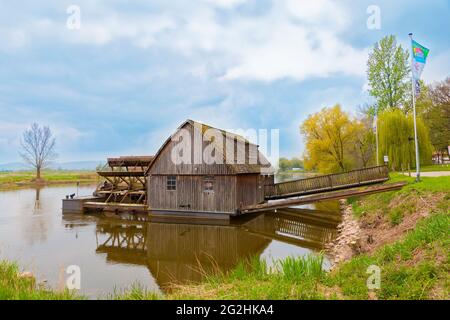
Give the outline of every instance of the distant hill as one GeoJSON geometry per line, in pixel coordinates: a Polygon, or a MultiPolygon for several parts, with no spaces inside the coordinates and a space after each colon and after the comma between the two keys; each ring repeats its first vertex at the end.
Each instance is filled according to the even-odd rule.
{"type": "MultiPolygon", "coordinates": [[[[104,161],[72,161],[70,162],[56,162],[51,165],[49,169],[60,170],[95,170],[99,164],[104,164],[104,161]]],[[[32,168],[28,165],[24,163],[18,162],[12,162],[8,163],[0,164],[0,171],[16,171],[31,170],[32,168]]]]}
{"type": "Polygon", "coordinates": [[[17,162],[14,162],[10,163],[0,164],[0,171],[14,171],[26,170],[30,169],[23,163],[17,162]]]}

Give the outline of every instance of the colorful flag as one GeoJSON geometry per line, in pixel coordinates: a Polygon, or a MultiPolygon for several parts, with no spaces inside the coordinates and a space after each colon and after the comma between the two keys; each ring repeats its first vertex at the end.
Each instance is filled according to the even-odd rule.
{"type": "Polygon", "coordinates": [[[420,85],[419,80],[426,62],[427,57],[429,53],[429,49],[421,45],[417,42],[413,40],[412,41],[412,52],[413,56],[412,63],[412,71],[416,94],[420,94],[420,85]]]}

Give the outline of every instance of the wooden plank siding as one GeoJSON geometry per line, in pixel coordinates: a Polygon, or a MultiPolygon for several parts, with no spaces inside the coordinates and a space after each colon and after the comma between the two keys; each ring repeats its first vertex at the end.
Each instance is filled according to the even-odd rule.
{"type": "Polygon", "coordinates": [[[237,176],[237,207],[241,208],[248,205],[258,203],[258,187],[260,182],[258,177],[261,175],[249,174],[241,175],[237,176]]]}
{"type": "Polygon", "coordinates": [[[148,195],[149,193],[150,210],[178,210],[198,212],[218,212],[234,213],[236,210],[236,176],[226,175],[214,176],[214,191],[204,191],[204,175],[180,175],[176,176],[177,182],[176,190],[167,190],[166,185],[167,179],[167,175],[154,175],[149,178],[148,187],[149,185],[148,195]]]}

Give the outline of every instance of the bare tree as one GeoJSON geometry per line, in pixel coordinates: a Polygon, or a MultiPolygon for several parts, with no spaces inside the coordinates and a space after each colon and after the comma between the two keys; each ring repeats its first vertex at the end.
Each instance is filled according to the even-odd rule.
{"type": "Polygon", "coordinates": [[[51,160],[56,159],[56,153],[54,152],[55,140],[49,127],[45,126],[40,127],[37,123],[33,123],[30,129],[25,130],[21,141],[22,151],[20,154],[25,161],[36,169],[36,179],[40,181],[41,175],[41,170],[46,168],[51,160]]]}

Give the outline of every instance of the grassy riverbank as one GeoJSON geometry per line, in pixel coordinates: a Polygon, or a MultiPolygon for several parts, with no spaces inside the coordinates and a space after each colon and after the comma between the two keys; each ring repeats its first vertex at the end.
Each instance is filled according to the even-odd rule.
{"type": "MultiPolygon", "coordinates": [[[[227,273],[206,274],[203,282],[198,284],[174,285],[165,296],[158,296],[137,285],[125,291],[118,291],[104,297],[110,299],[362,299],[450,299],[450,177],[425,178],[419,183],[415,183],[413,179],[393,173],[392,181],[407,180],[408,184],[402,190],[376,194],[349,201],[360,228],[360,239],[352,248],[354,256],[338,265],[330,272],[325,272],[320,267],[324,258],[320,255],[303,258],[290,258],[277,262],[275,270],[270,270],[267,263],[256,258],[241,262],[235,269],[227,273]],[[368,267],[374,265],[380,268],[380,289],[369,290],[366,283],[369,276],[368,267]]],[[[27,299],[47,299],[81,298],[67,293],[55,293],[38,287],[18,276],[18,268],[4,261],[0,266],[0,298],[27,299]]]]}
{"type": "MultiPolygon", "coordinates": [[[[289,259],[287,268],[282,267],[278,273],[265,273],[265,263],[258,261],[241,264],[230,274],[207,277],[205,282],[199,285],[178,286],[166,297],[170,299],[184,298],[189,299],[450,299],[450,177],[424,178],[420,183],[395,173],[391,180],[408,180],[408,185],[399,191],[378,194],[351,200],[355,215],[360,223],[362,230],[360,242],[353,249],[357,252],[354,257],[340,264],[331,272],[310,272],[308,265],[301,259],[289,259]],[[377,265],[381,271],[381,285],[379,290],[368,290],[366,283],[368,276],[367,270],[370,265],[377,265]],[[365,246],[369,232],[373,232],[370,246],[365,246]]],[[[313,261],[319,258],[309,257],[306,261],[313,261]]]]}
{"type": "Polygon", "coordinates": [[[0,300],[65,300],[80,299],[82,298],[68,291],[60,292],[56,292],[47,288],[38,285],[35,280],[30,274],[20,273],[17,264],[5,261],[0,261],[0,300]]]}
{"type": "Polygon", "coordinates": [[[280,263],[279,273],[267,273],[265,261],[256,260],[241,263],[232,273],[209,276],[202,284],[175,286],[173,290],[166,298],[173,299],[403,299],[450,299],[450,177],[424,178],[418,184],[412,179],[399,174],[392,174],[392,181],[408,180],[408,185],[401,190],[377,194],[349,201],[362,230],[359,242],[352,248],[355,253],[354,257],[338,265],[333,271],[327,273],[309,268],[321,257],[309,257],[305,259],[289,259],[280,263]],[[366,283],[369,276],[367,272],[370,265],[377,265],[381,271],[381,285],[379,290],[368,290],[366,283]]]}
{"type": "Polygon", "coordinates": [[[98,181],[98,175],[93,171],[76,171],[54,170],[50,170],[41,172],[41,177],[42,181],[38,183],[35,178],[35,172],[31,171],[4,172],[0,172],[0,190],[5,190],[46,185],[50,185],[72,183],[80,182],[81,183],[94,183],[98,181]]]}
{"type": "Polygon", "coordinates": [[[419,169],[423,172],[443,171],[450,171],[450,164],[437,164],[435,165],[431,165],[422,167],[419,169]]]}

